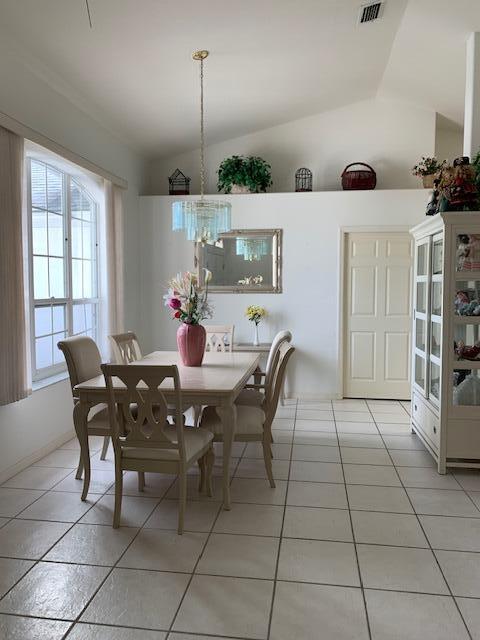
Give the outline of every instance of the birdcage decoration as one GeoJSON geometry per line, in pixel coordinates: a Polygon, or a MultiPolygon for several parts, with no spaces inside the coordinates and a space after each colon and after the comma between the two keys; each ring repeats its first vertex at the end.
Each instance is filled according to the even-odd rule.
{"type": "Polygon", "coordinates": [[[307,168],[299,168],[295,174],[295,192],[312,192],[312,172],[307,168]]]}
{"type": "Polygon", "coordinates": [[[190,178],[186,176],[177,168],[172,175],[168,178],[169,184],[169,195],[189,195],[190,191],[190,178]]]}

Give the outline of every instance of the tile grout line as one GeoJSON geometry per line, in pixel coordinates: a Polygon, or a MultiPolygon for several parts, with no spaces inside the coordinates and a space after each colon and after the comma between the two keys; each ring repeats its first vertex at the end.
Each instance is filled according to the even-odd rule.
{"type": "Polygon", "coordinates": [[[350,526],[352,537],[353,546],[355,554],[356,564],[360,585],[360,589],[365,613],[368,637],[372,640],[372,634],[367,606],[366,597],[360,565],[358,557],[357,545],[351,512],[350,503],[344,469],[344,466],[338,431],[336,421],[335,410],[334,413],[334,417],[335,427],[338,444],[342,473],[344,480],[344,486],[348,510],[350,526]]]}
{"type": "MultiPolygon", "coordinates": [[[[428,536],[416,511],[413,503],[400,475],[397,470],[395,464],[394,466],[398,477],[402,487],[405,492],[413,510],[413,513],[422,532],[428,544],[428,548],[432,554],[450,595],[467,632],[469,638],[472,640],[472,636],[461,611],[459,607],[456,599],[446,578],[442,568],[432,547],[428,536]]],[[[383,434],[379,433],[384,443],[383,434]]],[[[392,460],[390,453],[387,447],[388,454],[392,460]]]]}

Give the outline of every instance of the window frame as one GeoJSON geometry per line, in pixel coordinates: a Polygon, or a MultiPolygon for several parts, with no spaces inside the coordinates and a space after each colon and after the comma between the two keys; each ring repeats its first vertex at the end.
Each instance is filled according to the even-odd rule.
{"type": "MultiPolygon", "coordinates": [[[[62,333],[69,337],[75,335],[85,335],[86,332],[73,333],[73,310],[75,305],[86,304],[92,304],[94,321],[92,328],[93,338],[97,339],[100,323],[100,315],[99,308],[100,302],[99,289],[100,285],[99,268],[100,255],[99,250],[99,218],[100,206],[96,199],[78,176],[74,176],[52,162],[33,156],[26,156],[26,176],[28,236],[29,298],[30,339],[32,381],[37,382],[57,375],[67,370],[65,360],[39,369],[36,364],[36,339],[43,336],[37,336],[35,326],[35,309],[41,307],[52,308],[57,305],[65,307],[65,332],[56,332],[52,324],[50,333],[44,335],[53,337],[57,333],[62,333]],[[33,224],[32,185],[32,162],[44,165],[46,172],[48,168],[62,174],[62,211],[64,246],[64,289],[65,297],[59,298],[55,297],[35,299],[34,280],[33,224]],[[92,212],[94,219],[91,224],[95,234],[92,250],[91,260],[94,264],[92,271],[92,280],[95,295],[90,298],[73,298],[72,268],[73,262],[72,239],[72,219],[78,219],[72,216],[71,197],[71,190],[73,182],[89,199],[93,205],[92,212]]],[[[46,191],[46,213],[48,226],[48,185],[46,191]]],[[[83,263],[82,265],[82,295],[83,293],[83,263]]]]}

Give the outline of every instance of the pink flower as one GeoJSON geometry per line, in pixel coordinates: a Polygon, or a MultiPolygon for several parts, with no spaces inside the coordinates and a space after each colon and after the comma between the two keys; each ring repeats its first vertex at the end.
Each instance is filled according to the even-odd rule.
{"type": "Polygon", "coordinates": [[[181,301],[177,298],[171,298],[168,303],[171,308],[174,309],[180,309],[181,305],[181,301]]]}

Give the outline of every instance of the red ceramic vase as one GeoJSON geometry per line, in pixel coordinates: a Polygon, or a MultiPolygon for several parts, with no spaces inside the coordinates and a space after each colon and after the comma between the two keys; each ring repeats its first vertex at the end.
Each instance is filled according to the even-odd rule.
{"type": "Polygon", "coordinates": [[[178,348],[182,362],[186,366],[196,367],[201,366],[204,356],[206,341],[206,333],[205,328],[201,325],[194,325],[181,323],[177,331],[177,342],[178,348]]]}

